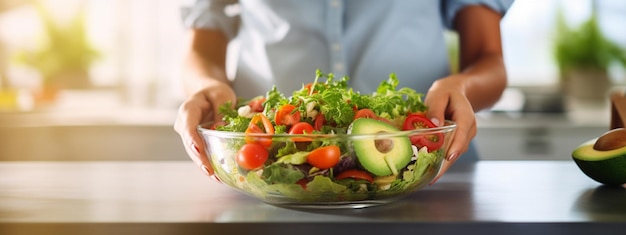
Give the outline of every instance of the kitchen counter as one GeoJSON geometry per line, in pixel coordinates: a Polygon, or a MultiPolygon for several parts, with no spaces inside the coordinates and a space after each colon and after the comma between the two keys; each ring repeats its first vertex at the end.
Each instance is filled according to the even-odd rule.
{"type": "Polygon", "coordinates": [[[539,233],[590,234],[626,229],[626,189],[605,187],[586,177],[572,161],[482,161],[475,164],[456,165],[435,184],[391,204],[360,209],[328,209],[312,210],[283,208],[266,204],[240,193],[205,176],[190,161],[86,162],[9,162],[0,162],[0,234],[124,234],[211,233],[244,234],[325,234],[330,231],[346,234],[414,234],[418,231],[440,234],[456,233],[475,234],[535,234],[539,233]]]}

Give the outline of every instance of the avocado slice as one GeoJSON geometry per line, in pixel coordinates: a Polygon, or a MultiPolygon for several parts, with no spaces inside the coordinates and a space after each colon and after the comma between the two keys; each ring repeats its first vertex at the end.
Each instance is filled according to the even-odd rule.
{"type": "MultiPolygon", "coordinates": [[[[410,140],[408,136],[398,136],[389,138],[385,137],[377,139],[369,138],[356,138],[352,143],[354,151],[361,166],[371,173],[377,176],[381,176],[394,175],[398,174],[399,170],[407,166],[410,161],[413,154],[410,140]]],[[[348,132],[355,135],[370,134],[399,132],[396,127],[382,121],[366,118],[360,118],[353,121],[348,132]]]]}
{"type": "Polygon", "coordinates": [[[587,176],[600,183],[608,185],[621,185],[626,183],[626,146],[624,147],[606,151],[596,150],[593,146],[597,139],[594,139],[584,143],[575,149],[572,153],[572,157],[578,166],[587,176]]]}

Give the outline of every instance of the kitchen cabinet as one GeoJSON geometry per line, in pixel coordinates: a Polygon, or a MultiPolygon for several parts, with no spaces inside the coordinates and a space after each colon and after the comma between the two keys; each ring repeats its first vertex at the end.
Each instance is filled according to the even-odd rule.
{"type": "MultiPolygon", "coordinates": [[[[51,161],[56,160],[89,161],[100,160],[123,161],[150,160],[188,160],[180,139],[173,129],[173,125],[176,114],[174,110],[165,111],[137,112],[128,111],[104,115],[82,117],[78,115],[71,116],[66,114],[51,114],[45,118],[40,114],[0,115],[0,161],[51,161]]],[[[483,160],[569,160],[572,150],[583,142],[596,137],[608,130],[608,110],[606,117],[586,118],[582,121],[570,118],[562,114],[543,114],[514,116],[503,114],[477,114],[478,133],[474,141],[483,160]]]]}
{"type": "Polygon", "coordinates": [[[0,126],[0,161],[123,161],[154,160],[189,160],[183,147],[181,139],[174,131],[172,126],[161,125],[113,124],[83,124],[79,125],[53,125],[31,126],[0,126]]]}
{"type": "Polygon", "coordinates": [[[563,127],[538,126],[534,127],[512,127],[490,128],[483,128],[479,129],[475,141],[482,160],[567,160],[571,159],[571,152],[578,146],[583,143],[599,136],[608,129],[600,127],[563,127]]]}
{"type": "Polygon", "coordinates": [[[477,115],[478,129],[477,134],[474,140],[482,160],[570,160],[572,151],[583,143],[598,137],[609,130],[609,120],[607,111],[605,115],[599,115],[596,119],[592,117],[580,119],[573,119],[563,114],[527,114],[509,115],[505,114],[477,115]]]}

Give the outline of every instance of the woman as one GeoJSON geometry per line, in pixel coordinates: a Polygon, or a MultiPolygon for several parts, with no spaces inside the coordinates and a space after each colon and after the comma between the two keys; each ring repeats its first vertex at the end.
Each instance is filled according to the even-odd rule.
{"type": "Polygon", "coordinates": [[[418,1],[406,0],[384,1],[343,0],[313,1],[282,0],[266,1],[253,0],[229,1],[198,0],[182,8],[184,24],[189,28],[189,45],[184,67],[186,92],[190,95],[180,107],[174,128],[180,136],[191,159],[209,175],[214,175],[206,157],[204,144],[196,129],[198,124],[218,118],[217,109],[223,103],[236,100],[238,94],[249,98],[263,94],[275,84],[281,92],[290,92],[311,81],[316,69],[334,73],[337,77],[350,76],[350,85],[356,90],[368,94],[391,73],[396,73],[401,86],[409,87],[426,94],[424,101],[429,107],[428,116],[437,125],[446,119],[456,121],[457,128],[442,170],[433,183],[458,159],[473,160],[478,159],[470,141],[476,134],[475,112],[492,106],[500,97],[507,84],[500,37],[500,21],[513,0],[476,0],[418,1]],[[460,73],[450,74],[449,64],[443,32],[447,28],[457,31],[460,39],[460,73]]]}

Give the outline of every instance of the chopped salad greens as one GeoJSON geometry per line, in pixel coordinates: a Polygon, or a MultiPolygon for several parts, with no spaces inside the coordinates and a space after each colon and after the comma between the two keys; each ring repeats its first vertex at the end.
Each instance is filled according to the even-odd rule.
{"type": "Polygon", "coordinates": [[[329,202],[380,199],[404,194],[412,189],[423,185],[436,174],[444,154],[443,145],[444,135],[439,133],[424,135],[400,135],[378,139],[351,141],[349,136],[360,134],[396,133],[401,131],[436,127],[433,123],[424,116],[427,108],[422,101],[422,95],[409,87],[397,89],[399,82],[395,74],[390,74],[389,78],[381,82],[376,91],[371,94],[362,94],[348,87],[348,76],[337,80],[333,74],[325,74],[318,70],[314,81],[293,92],[290,97],[280,92],[274,86],[266,95],[247,100],[241,100],[235,105],[228,103],[219,107],[224,119],[209,128],[218,131],[245,133],[245,138],[222,142],[222,146],[210,154],[214,156],[229,154],[235,156],[233,161],[213,158],[213,164],[222,164],[214,169],[223,181],[261,198],[277,196],[299,202],[329,202]]]}

